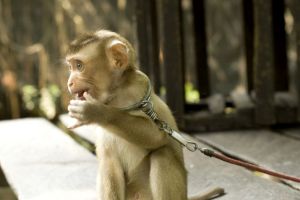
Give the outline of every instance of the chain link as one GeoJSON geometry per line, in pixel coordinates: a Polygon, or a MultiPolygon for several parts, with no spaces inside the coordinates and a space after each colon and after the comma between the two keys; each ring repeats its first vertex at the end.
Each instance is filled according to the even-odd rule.
{"type": "Polygon", "coordinates": [[[173,129],[165,122],[163,120],[157,119],[155,122],[158,126],[160,130],[161,130],[169,134],[170,135],[172,135],[173,131],[173,129]]]}
{"type": "Polygon", "coordinates": [[[154,111],[154,107],[152,102],[151,101],[150,97],[141,102],[140,109],[154,121],[157,125],[159,129],[171,135],[173,131],[171,127],[165,122],[162,120],[158,118],[158,114],[154,111]]]}
{"type": "Polygon", "coordinates": [[[158,126],[159,130],[160,130],[166,133],[182,145],[186,147],[189,151],[194,152],[199,149],[197,144],[194,142],[186,140],[179,132],[175,131],[170,127],[168,123],[160,119],[159,119],[158,115],[154,110],[154,106],[152,101],[151,100],[151,86],[149,81],[148,84],[148,88],[146,94],[143,99],[139,102],[127,107],[120,109],[125,111],[136,110],[140,110],[142,111],[158,126]]]}
{"type": "Polygon", "coordinates": [[[177,141],[188,149],[189,151],[194,152],[199,149],[197,144],[194,142],[188,141],[183,138],[180,133],[176,132],[164,121],[160,119],[159,119],[157,114],[154,110],[154,107],[152,102],[150,96],[148,98],[142,101],[139,107],[142,111],[152,119],[161,131],[163,131],[168,134],[177,141]]]}
{"type": "Polygon", "coordinates": [[[154,121],[158,120],[158,116],[156,112],[154,111],[154,107],[152,102],[150,101],[150,97],[147,99],[142,101],[140,107],[140,109],[154,121]]]}

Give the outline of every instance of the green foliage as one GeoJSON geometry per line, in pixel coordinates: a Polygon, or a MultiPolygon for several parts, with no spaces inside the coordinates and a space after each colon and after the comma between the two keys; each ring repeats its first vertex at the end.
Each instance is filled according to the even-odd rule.
{"type": "Polygon", "coordinates": [[[54,100],[58,100],[56,99],[59,98],[61,94],[61,92],[58,86],[59,85],[54,84],[50,84],[48,87],[48,89],[51,95],[54,100]]]}
{"type": "MultiPolygon", "coordinates": [[[[191,82],[187,82],[186,81],[184,90],[185,96],[185,101],[188,103],[199,103],[200,101],[200,94],[198,90],[194,88],[193,84],[191,82]]],[[[160,89],[159,93],[161,98],[165,99],[166,93],[167,92],[165,87],[163,85],[160,89]]]]}
{"type": "Polygon", "coordinates": [[[58,103],[59,99],[61,95],[61,92],[58,86],[54,84],[51,84],[46,87],[39,90],[36,86],[32,85],[26,85],[22,87],[22,100],[25,106],[25,109],[34,115],[42,116],[48,118],[48,119],[52,119],[57,115],[58,103]]]}
{"type": "Polygon", "coordinates": [[[185,101],[188,103],[199,103],[200,101],[200,93],[196,90],[191,82],[186,82],[185,85],[185,101]]]}
{"type": "Polygon", "coordinates": [[[37,107],[39,99],[39,92],[35,85],[24,85],[21,90],[22,92],[22,100],[25,106],[25,109],[29,111],[32,111],[37,110],[37,107]]]}
{"type": "Polygon", "coordinates": [[[165,98],[166,93],[166,89],[163,85],[161,88],[160,86],[160,96],[164,96],[165,98]]]}

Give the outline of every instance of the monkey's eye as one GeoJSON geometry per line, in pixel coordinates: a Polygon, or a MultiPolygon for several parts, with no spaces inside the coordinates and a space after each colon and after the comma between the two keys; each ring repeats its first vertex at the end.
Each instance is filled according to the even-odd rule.
{"type": "Polygon", "coordinates": [[[79,61],[76,65],[76,67],[78,71],[82,71],[83,69],[83,64],[80,62],[79,61]]]}

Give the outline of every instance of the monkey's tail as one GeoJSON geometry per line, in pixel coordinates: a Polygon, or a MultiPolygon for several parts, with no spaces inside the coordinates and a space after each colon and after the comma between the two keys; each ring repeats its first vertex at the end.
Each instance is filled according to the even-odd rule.
{"type": "Polygon", "coordinates": [[[221,196],[225,194],[225,193],[224,189],[219,187],[214,187],[216,188],[210,188],[205,191],[204,191],[200,193],[202,194],[198,195],[192,197],[189,197],[189,200],[207,200],[221,196]]]}

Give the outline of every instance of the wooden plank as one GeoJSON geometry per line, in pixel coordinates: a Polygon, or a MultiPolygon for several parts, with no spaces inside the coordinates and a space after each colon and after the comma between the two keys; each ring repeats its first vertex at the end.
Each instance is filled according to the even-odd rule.
{"type": "Polygon", "coordinates": [[[1,170],[1,165],[0,168],[0,187],[7,187],[8,185],[7,181],[5,177],[2,168],[1,170]]]}
{"type": "Polygon", "coordinates": [[[150,34],[148,34],[149,40],[152,42],[151,49],[149,56],[151,58],[150,62],[152,67],[153,79],[152,77],[153,82],[152,83],[154,87],[154,91],[158,94],[160,94],[160,92],[162,85],[161,76],[161,72],[159,58],[159,44],[158,35],[157,12],[156,1],[149,1],[149,7],[151,11],[151,12],[148,18],[149,22],[151,25],[149,29],[150,34]]]}
{"type": "Polygon", "coordinates": [[[158,10],[159,25],[160,29],[159,32],[162,56],[161,62],[163,70],[164,79],[164,83],[166,88],[166,101],[169,106],[173,112],[177,120],[180,127],[183,127],[183,121],[182,119],[184,111],[184,83],[183,56],[182,40],[181,19],[181,0],[162,0],[157,2],[158,10]]]}
{"type": "Polygon", "coordinates": [[[284,107],[276,106],[276,120],[278,124],[293,124],[298,123],[297,120],[297,110],[294,108],[288,107],[284,107]]]}
{"type": "Polygon", "coordinates": [[[142,3],[142,2],[138,0],[136,1],[135,2],[136,6],[135,7],[135,17],[137,33],[138,49],[139,62],[141,70],[147,74],[149,77],[150,75],[151,67],[149,64],[149,57],[148,52],[149,54],[149,45],[151,45],[148,40],[147,33],[147,28],[148,24],[146,18],[149,13],[146,13],[148,10],[146,6],[143,5],[146,3],[142,3]]]}
{"type": "Polygon", "coordinates": [[[194,0],[192,1],[193,5],[194,24],[195,38],[195,53],[196,63],[197,83],[197,87],[200,93],[201,97],[201,98],[206,97],[208,97],[210,94],[209,69],[207,61],[208,56],[207,55],[207,46],[205,18],[204,0],[194,0]]]}
{"type": "Polygon", "coordinates": [[[297,105],[297,100],[294,95],[291,94],[287,92],[276,92],[275,96],[276,114],[276,119],[277,123],[286,123],[284,124],[291,123],[289,124],[298,122],[297,121],[297,109],[296,111],[297,105]]]}
{"type": "MultiPolygon", "coordinates": [[[[210,144],[227,153],[239,158],[241,158],[265,167],[281,172],[300,177],[300,159],[300,140],[295,140],[267,130],[248,130],[246,131],[232,131],[224,133],[218,132],[211,134],[200,134],[195,137],[210,144]]],[[[288,181],[289,184],[296,188],[300,188],[300,184],[288,181]]]]}
{"type": "Polygon", "coordinates": [[[272,19],[272,0],[253,0],[254,4],[254,45],[254,88],[256,96],[256,100],[255,119],[258,124],[266,125],[275,124],[274,98],[274,72],[273,68],[274,66],[273,59],[274,61],[273,48],[273,37],[272,30],[273,32],[272,19]]]}
{"type": "MultiPolygon", "coordinates": [[[[274,60],[275,76],[274,81],[275,87],[277,91],[284,91],[288,90],[288,77],[286,49],[286,36],[284,25],[285,27],[284,16],[284,8],[285,8],[283,0],[276,1],[272,1],[272,25],[273,29],[272,31],[274,39],[274,60]]],[[[253,38],[254,34],[253,9],[253,0],[243,0],[244,25],[245,44],[246,48],[245,47],[246,54],[248,90],[250,92],[253,88],[253,54],[254,48],[253,43],[254,45],[253,38]]]]}
{"type": "MultiPolygon", "coordinates": [[[[296,73],[295,77],[299,77],[300,77],[300,4],[299,0],[290,0],[289,2],[289,6],[294,18],[294,27],[296,35],[296,40],[297,56],[297,60],[296,73]]],[[[297,107],[298,111],[297,112],[297,118],[299,123],[300,121],[300,79],[298,78],[296,78],[295,80],[296,86],[295,84],[296,89],[297,103],[297,107]]]]}
{"type": "Polygon", "coordinates": [[[138,52],[141,70],[149,76],[153,83],[155,92],[159,92],[161,86],[159,60],[158,34],[157,26],[156,11],[155,1],[142,1],[136,0],[135,3],[136,4],[135,9],[135,13],[136,13],[135,17],[137,32],[138,48],[138,52]]]}
{"type": "Polygon", "coordinates": [[[184,117],[185,122],[185,126],[183,130],[188,132],[211,131],[229,130],[236,129],[250,128],[255,126],[253,119],[254,114],[253,109],[239,109],[241,110],[236,110],[231,113],[214,114],[203,111],[202,112],[187,114],[184,117]]]}
{"type": "Polygon", "coordinates": [[[12,190],[8,187],[0,187],[0,199],[3,200],[17,200],[17,198],[14,194],[12,190]]]}
{"type": "Polygon", "coordinates": [[[274,67],[275,71],[274,76],[274,82],[276,91],[287,91],[289,87],[288,85],[289,83],[288,73],[287,58],[286,34],[285,29],[285,23],[284,19],[285,5],[284,0],[274,0],[276,1],[272,1],[272,16],[274,44],[274,67]]]}
{"type": "Polygon", "coordinates": [[[96,157],[79,145],[68,136],[44,119],[37,118],[35,119],[24,119],[0,122],[0,163],[6,176],[7,180],[17,194],[19,199],[33,200],[44,199],[88,199],[96,199],[96,178],[97,164],[96,157]]]}
{"type": "Polygon", "coordinates": [[[253,5],[253,0],[244,0],[242,1],[243,9],[243,15],[244,21],[243,25],[244,30],[245,50],[246,57],[247,77],[247,87],[249,94],[253,89],[253,66],[254,68],[253,62],[254,42],[254,34],[253,5]]]}

